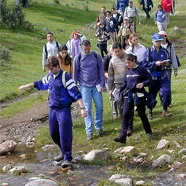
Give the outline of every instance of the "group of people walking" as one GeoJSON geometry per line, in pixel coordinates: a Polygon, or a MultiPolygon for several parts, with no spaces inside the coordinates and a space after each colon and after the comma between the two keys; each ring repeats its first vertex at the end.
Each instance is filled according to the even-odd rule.
{"type": "Polygon", "coordinates": [[[40,80],[32,83],[20,86],[20,90],[33,87],[39,90],[49,90],[49,96],[48,100],[49,106],[49,129],[53,140],[59,147],[61,152],[58,156],[54,158],[63,168],[72,166],[72,127],[71,104],[78,100],[82,117],[84,117],[86,135],[88,140],[94,139],[94,133],[93,124],[98,136],[104,135],[103,126],[103,99],[102,95],[103,91],[108,90],[111,100],[112,110],[114,118],[121,117],[121,131],[119,136],[115,137],[114,141],[122,143],[126,143],[126,138],[132,134],[133,130],[133,125],[134,111],[137,110],[147,136],[152,137],[152,131],[149,121],[152,117],[152,111],[155,107],[157,94],[159,93],[161,100],[162,108],[162,113],[164,117],[170,117],[172,114],[167,111],[171,103],[171,81],[172,67],[174,70],[174,75],[177,76],[177,69],[179,65],[175,50],[172,44],[168,39],[165,30],[152,35],[152,47],[148,48],[139,43],[139,36],[135,33],[136,29],[135,24],[130,24],[131,22],[135,23],[134,14],[137,16],[137,10],[133,5],[132,1],[122,1],[117,0],[116,7],[112,9],[112,14],[103,7],[96,20],[98,28],[96,32],[96,37],[98,37],[98,42],[97,46],[101,49],[101,55],[97,52],[91,50],[91,44],[89,40],[77,30],[73,31],[68,42],[63,45],[55,41],[53,33],[49,32],[47,35],[47,43],[43,46],[42,63],[43,72],[48,71],[47,75],[40,80]],[[111,49],[107,53],[107,39],[112,39],[111,49]],[[95,113],[92,118],[92,100],[94,101],[95,107],[95,113]],[[124,32],[127,36],[127,39],[122,37],[118,39],[124,32]],[[146,115],[146,108],[148,108],[148,115],[146,115]],[[128,6],[124,3],[128,2],[128,6]],[[147,87],[148,91],[144,88],[147,87]]]}

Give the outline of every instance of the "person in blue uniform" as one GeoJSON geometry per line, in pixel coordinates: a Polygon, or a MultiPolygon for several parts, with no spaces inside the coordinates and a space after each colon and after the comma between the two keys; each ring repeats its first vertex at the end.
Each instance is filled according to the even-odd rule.
{"type": "Polygon", "coordinates": [[[58,145],[61,151],[61,158],[58,159],[59,162],[63,158],[64,161],[61,163],[62,168],[71,167],[72,165],[72,122],[71,109],[71,105],[73,101],[78,101],[81,111],[82,117],[87,117],[87,112],[83,104],[82,96],[77,87],[73,79],[71,79],[70,75],[66,72],[64,77],[63,75],[64,71],[60,69],[59,61],[57,57],[53,56],[47,59],[46,66],[50,72],[44,77],[40,80],[32,83],[20,86],[19,89],[20,90],[28,88],[35,88],[39,90],[49,90],[49,127],[50,133],[54,143],[58,145]],[[62,78],[65,77],[65,86],[64,84],[62,78]]]}
{"type": "Polygon", "coordinates": [[[139,116],[143,124],[143,126],[147,135],[147,136],[151,137],[152,133],[151,127],[145,112],[146,100],[146,92],[144,87],[149,85],[151,80],[151,77],[147,70],[143,67],[137,64],[137,57],[132,53],[128,53],[125,58],[128,68],[128,69],[125,73],[124,83],[123,84],[120,89],[120,93],[124,94],[123,95],[123,109],[122,120],[121,131],[119,136],[114,138],[114,141],[122,143],[126,143],[127,132],[130,121],[132,120],[134,116],[133,112],[130,111],[134,109],[134,106],[136,106],[139,116]]]}
{"type": "Polygon", "coordinates": [[[153,102],[152,106],[149,110],[148,115],[149,119],[152,119],[152,109],[155,107],[156,103],[156,97],[158,93],[159,92],[162,103],[163,108],[162,115],[165,117],[170,117],[172,114],[168,112],[168,107],[170,106],[171,100],[171,94],[170,79],[169,75],[168,70],[169,69],[171,64],[170,63],[168,51],[161,46],[161,42],[164,38],[159,34],[154,34],[152,37],[153,46],[147,50],[146,55],[145,53],[145,58],[142,65],[146,68],[147,68],[150,73],[152,77],[152,82],[149,88],[149,93],[152,97],[152,102],[153,102]]]}

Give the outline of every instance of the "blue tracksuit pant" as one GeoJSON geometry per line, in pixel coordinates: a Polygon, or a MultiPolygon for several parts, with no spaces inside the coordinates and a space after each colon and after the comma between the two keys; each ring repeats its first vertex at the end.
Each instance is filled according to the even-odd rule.
{"type": "Polygon", "coordinates": [[[162,106],[166,108],[167,106],[168,108],[171,102],[171,90],[170,81],[169,77],[167,77],[163,79],[154,80],[152,81],[150,86],[149,88],[149,92],[152,96],[154,101],[155,100],[156,100],[157,93],[159,92],[161,97],[162,102],[162,106]]]}
{"type": "Polygon", "coordinates": [[[57,144],[60,148],[64,156],[64,160],[72,161],[72,123],[71,110],[69,107],[65,108],[56,108],[50,107],[49,116],[49,128],[51,136],[55,144],[57,144]]]}

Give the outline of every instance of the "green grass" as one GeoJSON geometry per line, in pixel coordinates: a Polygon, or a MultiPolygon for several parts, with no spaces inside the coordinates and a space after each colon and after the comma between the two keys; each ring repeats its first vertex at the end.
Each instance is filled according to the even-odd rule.
{"type": "MultiPolygon", "coordinates": [[[[0,29],[0,33],[3,37],[0,38],[0,43],[11,50],[11,59],[4,64],[0,66],[0,82],[1,86],[0,97],[0,101],[11,99],[18,96],[28,95],[29,92],[20,92],[16,89],[21,85],[38,79],[44,75],[41,68],[41,57],[42,45],[47,41],[43,37],[46,33],[42,28],[47,28],[54,32],[57,41],[64,43],[68,40],[70,33],[75,29],[79,29],[91,40],[93,49],[96,50],[96,38],[94,36],[95,30],[88,27],[86,25],[93,22],[101,6],[104,4],[108,9],[112,7],[112,1],[106,1],[100,0],[88,1],[63,0],[59,6],[48,0],[40,0],[36,1],[32,0],[33,3],[32,7],[25,9],[26,18],[36,26],[34,32],[18,31],[12,31],[4,29],[0,29]],[[88,6],[88,11],[85,7],[88,6]]],[[[174,116],[170,119],[166,119],[161,116],[161,107],[159,101],[154,111],[154,117],[151,124],[154,135],[153,139],[149,141],[146,136],[140,120],[135,113],[134,124],[135,133],[131,137],[127,139],[127,145],[132,145],[136,146],[138,152],[143,152],[147,153],[146,162],[142,165],[132,163],[133,156],[129,156],[128,161],[124,163],[115,157],[114,161],[116,165],[116,169],[110,171],[111,174],[116,173],[129,174],[135,179],[144,177],[153,178],[157,174],[166,170],[151,170],[150,165],[153,160],[164,153],[168,153],[167,150],[176,150],[171,155],[174,160],[181,161],[181,156],[177,154],[179,150],[172,141],[176,141],[185,148],[186,136],[186,90],[185,86],[186,72],[186,57],[180,59],[182,66],[179,68],[177,77],[172,77],[172,84],[173,106],[169,109],[174,116]],[[163,150],[155,150],[160,139],[165,138],[171,141],[170,146],[163,150]]],[[[90,141],[86,140],[85,128],[83,119],[77,119],[74,123],[73,155],[75,156],[79,151],[88,152],[93,149],[101,149],[106,147],[113,151],[122,146],[122,145],[113,141],[113,138],[118,134],[121,124],[120,120],[111,121],[111,110],[108,98],[108,94],[104,92],[104,125],[105,135],[100,138],[94,132],[94,140],[90,141]]],[[[176,8],[180,13],[175,16],[171,16],[171,22],[170,26],[167,30],[168,36],[170,33],[170,39],[176,39],[182,46],[182,41],[185,40],[185,35],[177,36],[172,31],[174,26],[180,27],[185,34],[186,28],[185,24],[186,16],[184,12],[186,9],[185,0],[180,0],[176,8]]],[[[47,94],[40,94],[39,97],[33,97],[19,101],[1,110],[0,115],[1,118],[13,115],[17,112],[21,112],[25,109],[41,102],[46,98],[47,94]]],[[[148,47],[152,45],[151,35],[157,32],[157,26],[153,23],[153,18],[146,20],[144,16],[141,16],[142,25],[137,25],[137,31],[140,37],[141,43],[148,47]]],[[[39,148],[46,143],[53,143],[49,136],[48,127],[43,126],[37,139],[37,144],[39,148]]],[[[183,56],[184,48],[177,50],[178,56],[183,56]]],[[[102,180],[99,185],[109,185],[108,181],[102,180]]],[[[157,9],[158,0],[156,0],[152,13],[157,9]]],[[[10,7],[14,1],[10,0],[10,7]]]]}

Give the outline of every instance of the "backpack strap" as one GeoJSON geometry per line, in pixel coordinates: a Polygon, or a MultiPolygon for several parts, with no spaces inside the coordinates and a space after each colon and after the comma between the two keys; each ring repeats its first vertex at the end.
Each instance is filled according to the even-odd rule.
{"type": "Polygon", "coordinates": [[[45,48],[46,58],[47,60],[48,57],[48,53],[46,43],[44,47],[45,48]]]}
{"type": "Polygon", "coordinates": [[[56,46],[57,46],[59,52],[59,44],[60,43],[56,42],[56,46]]]}
{"type": "Polygon", "coordinates": [[[66,78],[65,80],[66,71],[63,71],[62,76],[62,82],[65,89],[66,87],[66,78]]]}

